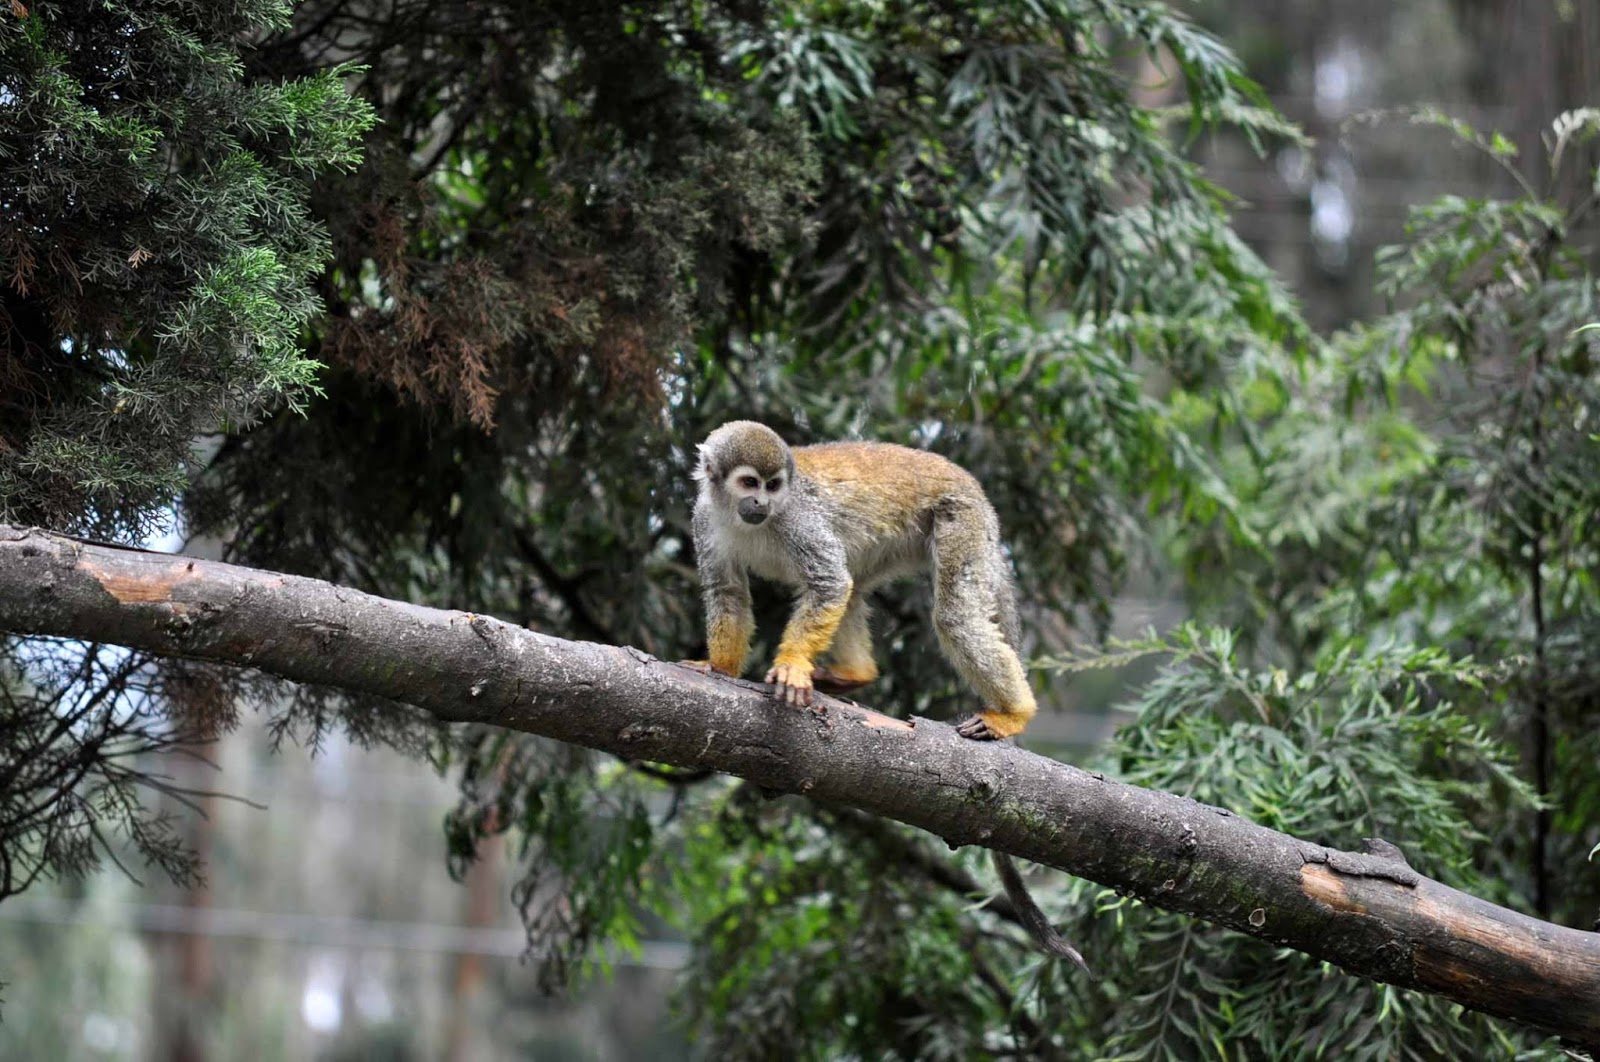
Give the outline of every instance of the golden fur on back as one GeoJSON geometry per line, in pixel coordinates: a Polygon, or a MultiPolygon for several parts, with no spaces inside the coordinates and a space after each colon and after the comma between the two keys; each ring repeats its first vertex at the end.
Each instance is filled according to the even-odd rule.
{"type": "Polygon", "coordinates": [[[792,451],[797,469],[818,485],[847,511],[864,520],[878,533],[891,533],[903,527],[909,514],[919,514],[941,499],[982,492],[974,476],[940,455],[894,444],[863,441],[842,441],[799,447],[792,451]]]}

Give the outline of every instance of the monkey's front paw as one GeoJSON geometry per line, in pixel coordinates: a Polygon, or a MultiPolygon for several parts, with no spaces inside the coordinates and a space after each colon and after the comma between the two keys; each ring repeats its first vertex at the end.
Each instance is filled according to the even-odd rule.
{"type": "Polygon", "coordinates": [[[773,686],[773,696],[784,703],[795,706],[809,706],[812,702],[813,692],[812,665],[808,662],[803,664],[775,663],[765,677],[765,681],[773,686]]]}
{"type": "Polygon", "coordinates": [[[727,677],[736,677],[730,672],[722,669],[707,660],[686,660],[677,662],[682,666],[702,674],[713,675],[719,675],[727,677]]]}

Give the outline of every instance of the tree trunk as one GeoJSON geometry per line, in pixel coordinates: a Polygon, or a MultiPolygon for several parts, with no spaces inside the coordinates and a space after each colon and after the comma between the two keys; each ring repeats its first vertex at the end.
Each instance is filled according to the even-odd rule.
{"type": "Polygon", "coordinates": [[[859,808],[932,831],[954,845],[979,844],[1056,867],[1157,906],[1199,917],[1324,959],[1360,976],[1437,994],[1477,1010],[1558,1034],[1587,1049],[1600,1048],[1600,935],[1546,923],[1458,892],[1415,872],[1392,846],[1379,841],[1354,854],[1265,829],[1220,808],[1119,783],[1004,744],[966,742],[949,726],[925,720],[903,721],[821,696],[815,711],[779,707],[754,683],[704,676],[633,649],[559,640],[474,614],[422,608],[307,579],[188,558],[89,544],[39,531],[0,526],[0,630],[116,643],[166,655],[251,666],[285,678],[395,698],[449,721],[495,724],[642,760],[725,771],[771,788],[859,808]]]}

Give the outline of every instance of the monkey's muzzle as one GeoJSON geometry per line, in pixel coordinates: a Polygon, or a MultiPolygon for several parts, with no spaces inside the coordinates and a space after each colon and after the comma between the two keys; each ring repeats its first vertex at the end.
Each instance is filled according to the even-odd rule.
{"type": "Polygon", "coordinates": [[[745,497],[738,502],[738,513],[745,522],[752,525],[758,525],[764,522],[769,514],[769,506],[753,497],[745,497]]]}

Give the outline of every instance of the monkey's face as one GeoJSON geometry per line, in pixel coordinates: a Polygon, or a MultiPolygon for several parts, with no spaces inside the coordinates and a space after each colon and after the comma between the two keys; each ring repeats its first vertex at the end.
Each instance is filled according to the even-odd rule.
{"type": "Polygon", "coordinates": [[[781,508],[786,499],[789,486],[788,477],[785,471],[765,472],[750,465],[740,465],[727,474],[724,480],[724,487],[741,519],[752,526],[759,526],[781,508]]]}
{"type": "Polygon", "coordinates": [[[792,489],[794,463],[789,448],[777,434],[764,425],[749,421],[732,421],[714,430],[700,446],[700,462],[695,473],[696,479],[709,488],[719,504],[736,512],[744,524],[760,527],[783,508],[792,489]]]}

